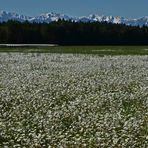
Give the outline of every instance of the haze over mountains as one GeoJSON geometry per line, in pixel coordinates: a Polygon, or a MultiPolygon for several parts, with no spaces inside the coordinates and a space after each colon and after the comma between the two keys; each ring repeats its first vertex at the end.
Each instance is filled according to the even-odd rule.
{"type": "Polygon", "coordinates": [[[16,20],[21,22],[28,21],[32,23],[34,22],[41,23],[49,23],[54,21],[58,21],[59,19],[70,20],[76,22],[105,22],[119,24],[124,24],[134,26],[148,26],[148,16],[143,17],[135,19],[130,19],[122,17],[116,16],[106,16],[102,15],[92,14],[88,16],[76,17],[72,17],[64,14],[54,13],[50,13],[42,14],[38,16],[34,17],[22,15],[12,12],[0,11],[0,22],[7,22],[9,20],[16,20]]]}

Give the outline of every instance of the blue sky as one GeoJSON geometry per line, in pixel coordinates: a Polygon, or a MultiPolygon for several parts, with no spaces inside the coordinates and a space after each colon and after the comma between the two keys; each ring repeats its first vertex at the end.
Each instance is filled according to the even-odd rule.
{"type": "Polygon", "coordinates": [[[132,18],[136,18],[148,15],[148,0],[0,0],[0,10],[12,11],[15,12],[27,15],[35,16],[41,14],[39,13],[53,12],[62,13],[73,16],[81,16],[91,14],[93,13],[102,15],[102,14],[106,15],[121,16],[132,18]]]}

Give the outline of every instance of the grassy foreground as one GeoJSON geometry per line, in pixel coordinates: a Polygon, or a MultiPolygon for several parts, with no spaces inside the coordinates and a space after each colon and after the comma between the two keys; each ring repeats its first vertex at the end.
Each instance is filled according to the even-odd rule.
{"type": "Polygon", "coordinates": [[[36,53],[0,53],[0,148],[147,148],[148,142],[148,60],[148,56],[103,56],[80,54],[44,54],[36,53]]]}
{"type": "Polygon", "coordinates": [[[50,53],[74,53],[91,54],[108,55],[148,55],[148,46],[58,46],[54,47],[0,47],[0,52],[33,52],[50,53]]]}

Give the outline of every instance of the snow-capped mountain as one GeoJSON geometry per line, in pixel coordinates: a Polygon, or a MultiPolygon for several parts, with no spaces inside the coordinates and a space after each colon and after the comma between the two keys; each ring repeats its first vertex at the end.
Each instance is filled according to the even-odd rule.
{"type": "Polygon", "coordinates": [[[13,20],[22,21],[20,22],[26,21],[26,20],[30,22],[44,23],[49,23],[54,21],[58,21],[59,19],[70,20],[76,22],[106,22],[118,24],[123,24],[135,26],[144,26],[142,25],[148,26],[148,16],[142,17],[143,18],[134,19],[130,19],[122,17],[116,16],[117,17],[112,16],[108,16],[93,14],[88,16],[76,17],[72,17],[67,15],[56,13],[50,13],[42,14],[38,16],[34,17],[27,16],[16,14],[18,13],[13,13],[4,11],[0,11],[0,22],[7,22],[9,20],[13,20]]]}
{"type": "Polygon", "coordinates": [[[49,23],[54,21],[58,21],[60,19],[69,20],[73,20],[74,22],[73,18],[63,14],[53,13],[49,13],[38,15],[40,16],[33,17],[21,15],[18,14],[13,12],[0,11],[0,22],[7,22],[9,20],[15,20],[23,22],[24,21],[34,22],[41,23],[46,22],[44,23],[49,23]]]}
{"type": "Polygon", "coordinates": [[[60,19],[68,20],[72,19],[72,18],[66,15],[62,14],[55,13],[51,12],[53,13],[49,13],[38,15],[40,16],[33,17],[30,19],[29,20],[30,22],[34,22],[43,23],[44,22],[49,23],[54,21],[58,21],[60,19]]]}
{"type": "Polygon", "coordinates": [[[21,21],[22,22],[30,19],[31,17],[26,16],[17,14],[17,13],[12,12],[11,14],[11,12],[1,11],[0,12],[0,22],[7,22],[9,20],[14,20],[21,21]]]}
{"type": "MultiPolygon", "coordinates": [[[[87,21],[94,22],[106,22],[119,24],[120,23],[124,23],[125,19],[126,18],[120,17],[107,16],[101,15],[102,16],[95,14],[91,14],[93,15],[89,15],[88,17],[85,17],[89,20],[87,21]]],[[[81,17],[80,20],[81,22],[81,17]]]]}

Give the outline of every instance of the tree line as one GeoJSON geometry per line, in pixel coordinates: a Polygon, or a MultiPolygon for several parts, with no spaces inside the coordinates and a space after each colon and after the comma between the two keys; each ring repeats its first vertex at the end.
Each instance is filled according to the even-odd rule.
{"type": "Polygon", "coordinates": [[[48,44],[71,45],[144,45],[148,44],[148,27],[144,26],[143,27],[135,26],[129,26],[122,24],[115,24],[104,22],[86,22],[88,23],[80,22],[76,22],[60,20],[56,22],[46,23],[33,23],[25,22],[11,21],[0,23],[0,44],[10,43],[16,44],[14,43],[21,44],[21,43],[28,44],[33,44],[37,43],[48,44]]]}

